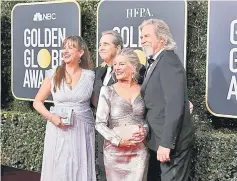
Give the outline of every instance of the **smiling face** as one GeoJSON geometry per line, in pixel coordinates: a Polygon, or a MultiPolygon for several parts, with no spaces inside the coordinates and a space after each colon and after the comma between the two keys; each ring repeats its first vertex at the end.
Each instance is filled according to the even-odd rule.
{"type": "Polygon", "coordinates": [[[73,63],[78,63],[80,59],[80,58],[83,54],[84,52],[83,50],[79,50],[79,48],[76,42],[73,41],[69,39],[65,41],[63,47],[63,59],[66,64],[73,63]]]}
{"type": "Polygon", "coordinates": [[[156,30],[155,25],[151,24],[148,24],[143,27],[141,31],[141,44],[143,48],[144,52],[145,53],[147,57],[151,55],[155,55],[158,51],[160,51],[163,46],[163,42],[162,39],[157,37],[155,30],[156,30]]]}
{"type": "Polygon", "coordinates": [[[107,34],[105,35],[103,35],[100,40],[99,47],[99,54],[102,60],[106,62],[107,63],[112,63],[112,62],[116,55],[118,50],[118,47],[113,43],[114,39],[115,38],[111,35],[107,34]]]}
{"type": "Polygon", "coordinates": [[[127,60],[127,57],[121,55],[117,55],[119,56],[116,56],[113,62],[113,67],[116,77],[117,80],[131,80],[132,78],[132,76],[134,68],[132,64],[127,60]]]}

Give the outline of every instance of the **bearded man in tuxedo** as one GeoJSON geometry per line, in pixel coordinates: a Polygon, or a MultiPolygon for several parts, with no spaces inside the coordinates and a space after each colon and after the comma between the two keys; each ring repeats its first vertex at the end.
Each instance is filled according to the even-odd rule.
{"type": "Polygon", "coordinates": [[[187,90],[186,72],[181,61],[174,51],[176,44],[172,37],[168,26],[164,21],[157,19],[150,19],[145,21],[140,25],[141,35],[141,42],[144,52],[148,58],[147,63],[147,68],[141,90],[145,102],[146,110],[145,118],[148,123],[150,132],[147,144],[150,151],[150,162],[148,174],[148,181],[158,181],[160,176],[156,174],[159,166],[161,169],[161,181],[187,181],[189,176],[190,164],[190,158],[194,135],[193,125],[191,120],[187,90]]]}

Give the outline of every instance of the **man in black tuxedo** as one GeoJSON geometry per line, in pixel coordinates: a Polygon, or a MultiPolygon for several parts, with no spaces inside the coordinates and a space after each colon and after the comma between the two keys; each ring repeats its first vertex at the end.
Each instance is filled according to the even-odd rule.
{"type": "Polygon", "coordinates": [[[158,165],[161,169],[161,181],[187,181],[189,174],[191,149],[193,144],[194,132],[192,121],[191,121],[187,91],[186,73],[182,63],[174,51],[176,44],[174,41],[167,25],[164,21],[156,19],[150,19],[144,21],[140,27],[141,33],[141,41],[144,52],[148,58],[147,64],[147,68],[144,81],[141,88],[141,92],[145,102],[146,110],[146,120],[149,124],[150,130],[149,136],[147,144],[150,151],[150,162],[148,174],[148,181],[155,181],[159,180],[159,175],[157,175],[158,165]]]}
{"type": "MultiPolygon", "coordinates": [[[[101,87],[104,85],[108,85],[109,86],[116,82],[115,81],[112,77],[112,68],[113,60],[115,57],[121,50],[123,46],[123,42],[121,37],[120,34],[115,31],[110,30],[112,31],[107,31],[102,33],[102,36],[99,43],[99,54],[101,58],[103,61],[103,63],[95,69],[95,76],[94,89],[92,99],[92,103],[96,111],[101,87]]],[[[106,177],[104,164],[103,157],[103,151],[104,139],[97,131],[97,138],[96,140],[98,144],[98,163],[99,169],[98,167],[99,175],[99,180],[106,181],[106,177]]]]}

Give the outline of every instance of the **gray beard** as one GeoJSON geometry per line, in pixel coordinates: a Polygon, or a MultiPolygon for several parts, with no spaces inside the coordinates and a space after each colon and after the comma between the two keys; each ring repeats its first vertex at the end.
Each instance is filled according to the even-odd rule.
{"type": "Polygon", "coordinates": [[[144,53],[146,57],[152,56],[153,52],[152,47],[148,45],[147,46],[143,46],[142,48],[144,53]]]}

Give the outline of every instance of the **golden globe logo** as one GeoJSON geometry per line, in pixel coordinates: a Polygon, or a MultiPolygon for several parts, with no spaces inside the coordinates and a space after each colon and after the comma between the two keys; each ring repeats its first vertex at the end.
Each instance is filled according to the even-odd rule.
{"type": "Polygon", "coordinates": [[[229,55],[229,69],[233,74],[231,78],[230,84],[227,97],[227,100],[231,100],[232,96],[235,97],[236,102],[237,100],[237,75],[236,77],[237,69],[237,19],[236,19],[232,21],[230,27],[230,41],[233,46],[234,44],[234,48],[231,49],[229,55]]]}
{"type": "Polygon", "coordinates": [[[51,57],[50,52],[46,49],[42,49],[38,52],[37,59],[38,64],[41,68],[45,68],[44,69],[48,67],[50,65],[51,61],[51,57]]]}
{"type": "Polygon", "coordinates": [[[39,88],[43,81],[45,74],[45,69],[55,68],[61,64],[62,60],[62,53],[61,46],[62,48],[62,43],[66,36],[66,28],[46,28],[42,29],[38,28],[28,29],[28,28],[24,30],[24,44],[25,48],[24,53],[24,62],[25,72],[24,76],[23,87],[28,88],[39,88]]]}
{"type": "MultiPolygon", "coordinates": [[[[141,37],[141,32],[139,28],[140,27],[136,27],[138,31],[138,37],[136,43],[134,40],[134,26],[125,26],[121,28],[119,27],[114,27],[113,30],[118,32],[121,36],[123,40],[123,46],[124,48],[128,47],[133,48],[141,48],[141,42],[140,35],[141,37]]],[[[138,56],[141,64],[145,65],[146,63],[146,58],[143,52],[139,49],[135,49],[134,51],[138,56]]]]}
{"type": "Polygon", "coordinates": [[[139,59],[141,64],[146,65],[146,58],[143,52],[144,51],[138,50],[140,49],[135,49],[134,51],[137,55],[139,59]]]}

